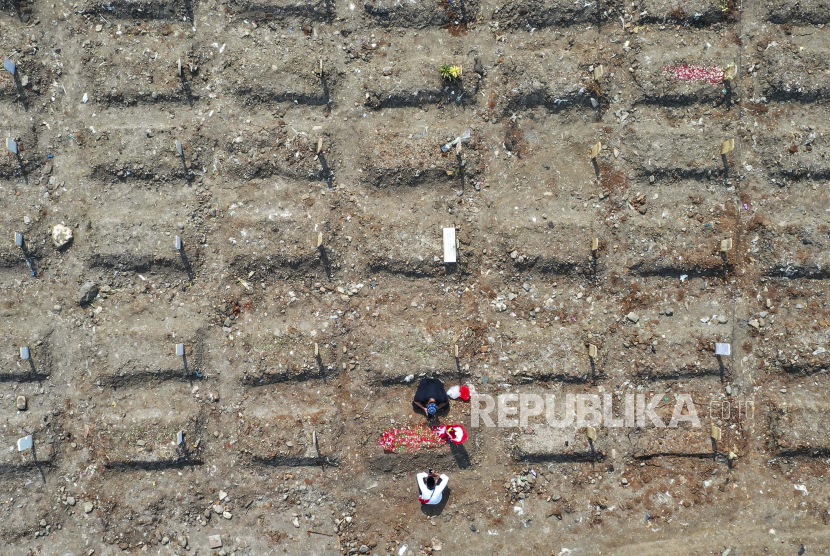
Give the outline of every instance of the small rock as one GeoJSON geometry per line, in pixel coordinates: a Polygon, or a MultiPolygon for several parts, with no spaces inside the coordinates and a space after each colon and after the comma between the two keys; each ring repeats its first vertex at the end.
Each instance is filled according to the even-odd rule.
{"type": "Polygon", "coordinates": [[[221,505],[218,504],[213,506],[213,509],[216,514],[222,514],[224,511],[224,509],[222,505],[221,505]]]}
{"type": "Polygon", "coordinates": [[[76,499],[72,496],[68,496],[66,500],[67,504],[71,506],[74,506],[76,503],[76,499]]]}
{"type": "Polygon", "coordinates": [[[40,522],[40,526],[42,527],[46,527],[47,523],[45,519],[41,519],[40,522]]]}
{"type": "Polygon", "coordinates": [[[666,308],[665,311],[665,315],[668,316],[672,316],[673,314],[673,308],[666,308]]]}
{"type": "Polygon", "coordinates": [[[87,515],[88,514],[92,512],[94,508],[94,504],[91,502],[85,502],[84,505],[84,511],[87,515]]]}
{"type": "Polygon", "coordinates": [[[161,542],[163,545],[167,545],[168,544],[170,540],[169,537],[165,536],[166,537],[163,537],[161,542]]]}
{"type": "Polygon", "coordinates": [[[757,329],[760,327],[759,321],[755,319],[752,319],[748,321],[749,326],[750,326],[757,329]]]}
{"type": "Polygon", "coordinates": [[[16,408],[21,411],[25,411],[27,408],[27,400],[26,396],[22,395],[18,395],[16,399],[16,408]]]}
{"type": "Polygon", "coordinates": [[[368,546],[364,544],[359,547],[359,552],[360,554],[364,554],[368,553],[369,549],[369,547],[368,546]]]}
{"type": "Polygon", "coordinates": [[[211,549],[220,548],[223,546],[221,536],[219,535],[212,535],[208,537],[209,546],[211,549]]]}
{"type": "Polygon", "coordinates": [[[219,499],[220,501],[224,501],[227,498],[228,494],[224,491],[220,490],[219,493],[219,499]]]}
{"type": "Polygon", "coordinates": [[[71,228],[61,224],[57,224],[52,229],[52,239],[54,247],[58,250],[63,250],[69,246],[73,239],[73,233],[71,228]]]}
{"type": "Polygon", "coordinates": [[[224,518],[228,520],[232,519],[232,515],[231,512],[225,511],[224,511],[222,515],[223,517],[224,518]]]}
{"type": "Polygon", "coordinates": [[[630,312],[627,316],[628,320],[634,323],[637,323],[640,319],[640,318],[636,313],[632,312],[630,312]]]}
{"type": "Polygon", "coordinates": [[[726,317],[722,315],[720,316],[718,316],[718,322],[721,324],[726,324],[728,321],[727,317],[726,317]]]}
{"type": "Polygon", "coordinates": [[[180,537],[177,537],[177,541],[182,548],[186,548],[188,544],[188,542],[187,537],[182,536],[178,536],[180,537]]]}
{"type": "Polygon", "coordinates": [[[624,476],[621,480],[621,484],[623,485],[627,485],[628,483],[628,481],[624,476]]]}
{"type": "Polygon", "coordinates": [[[295,528],[299,528],[300,526],[299,519],[296,517],[294,517],[292,521],[293,524],[295,528]]]}
{"type": "Polygon", "coordinates": [[[99,292],[99,287],[93,282],[86,282],[81,288],[79,294],[79,305],[84,306],[89,304],[95,299],[99,292]]]}
{"type": "Polygon", "coordinates": [[[522,286],[523,289],[528,292],[530,291],[531,287],[529,283],[525,282],[522,286]]]}

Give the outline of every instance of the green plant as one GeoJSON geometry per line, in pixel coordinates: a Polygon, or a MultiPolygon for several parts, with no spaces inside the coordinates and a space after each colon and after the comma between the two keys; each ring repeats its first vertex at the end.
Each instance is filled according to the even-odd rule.
{"type": "Polygon", "coordinates": [[[460,78],[462,70],[460,66],[456,65],[442,64],[439,69],[442,78],[446,79],[450,81],[454,81],[460,78]]]}

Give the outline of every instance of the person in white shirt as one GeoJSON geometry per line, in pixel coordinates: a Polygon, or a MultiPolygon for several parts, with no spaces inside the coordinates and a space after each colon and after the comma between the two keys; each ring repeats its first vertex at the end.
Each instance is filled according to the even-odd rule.
{"type": "Polygon", "coordinates": [[[449,479],[447,475],[434,473],[430,468],[427,473],[421,472],[416,475],[416,478],[419,490],[419,500],[422,504],[431,505],[436,505],[441,502],[444,490],[447,485],[449,479]]]}

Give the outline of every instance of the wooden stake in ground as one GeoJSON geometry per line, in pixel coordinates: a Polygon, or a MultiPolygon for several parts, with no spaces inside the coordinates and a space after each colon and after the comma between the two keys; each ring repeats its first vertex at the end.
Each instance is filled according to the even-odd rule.
{"type": "Polygon", "coordinates": [[[594,360],[597,358],[598,352],[597,346],[589,343],[588,348],[588,352],[589,358],[594,359],[594,360]]]}
{"type": "Polygon", "coordinates": [[[455,264],[457,261],[457,252],[456,231],[455,227],[445,227],[443,230],[443,258],[445,264],[455,264]]]}
{"type": "Polygon", "coordinates": [[[724,183],[726,183],[728,176],[728,164],[726,155],[730,152],[734,150],[735,144],[735,138],[724,141],[721,145],[721,149],[720,149],[724,171],[724,183]]]}
{"type": "Polygon", "coordinates": [[[733,249],[733,242],[732,238],[728,238],[726,239],[721,240],[720,247],[720,252],[724,253],[733,249]]]}
{"type": "Polygon", "coordinates": [[[591,146],[590,151],[591,160],[593,165],[596,177],[598,179],[600,178],[597,158],[601,151],[602,147],[601,141],[591,146]]]}
{"type": "Polygon", "coordinates": [[[599,80],[604,74],[604,69],[602,65],[598,65],[594,67],[593,74],[595,81],[599,81],[599,80]]]}
{"type": "Polygon", "coordinates": [[[316,249],[322,249],[323,247],[323,234],[322,232],[318,232],[318,234],[316,242],[316,249]]]}

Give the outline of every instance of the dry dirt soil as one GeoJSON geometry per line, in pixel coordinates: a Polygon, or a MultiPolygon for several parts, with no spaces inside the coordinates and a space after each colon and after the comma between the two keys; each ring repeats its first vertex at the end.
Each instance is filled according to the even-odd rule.
{"type": "MultiPolygon", "coordinates": [[[[827,0],[224,0],[0,0],[0,53],[17,64],[17,73],[0,72],[1,135],[17,140],[20,155],[0,156],[0,551],[3,555],[268,554],[791,555],[830,554],[830,373],[830,255],[830,5],[827,0]],[[600,429],[591,446],[583,429],[552,430],[539,416],[516,428],[472,428],[463,447],[385,454],[376,443],[385,428],[422,423],[409,404],[417,380],[426,375],[471,384],[478,393],[592,394],[664,396],[657,413],[668,415],[680,394],[692,394],[703,427],[600,429]],[[431,466],[450,475],[450,491],[444,505],[427,512],[417,503],[414,474],[431,466]],[[684,64],[735,68],[734,80],[715,84],[671,81],[663,69],[684,64]],[[442,228],[456,227],[459,264],[442,264],[442,228]],[[54,248],[51,229],[59,223],[73,229],[72,244],[54,248]],[[443,81],[437,67],[445,63],[463,66],[458,82],[443,81]],[[470,129],[459,155],[439,147],[470,129]],[[715,358],[714,342],[730,342],[732,356],[715,358]],[[96,283],[98,296],[82,306],[81,289],[96,283]],[[17,452],[16,440],[34,436],[34,451],[17,452]],[[13,233],[22,233],[33,276],[13,233]],[[599,141],[603,148],[593,164],[588,149],[599,141]],[[722,158],[720,145],[731,138],[736,146],[722,158]],[[713,423],[723,431],[720,442],[709,439],[713,423]]],[[[457,402],[441,420],[470,425],[470,405],[457,402]]]]}

